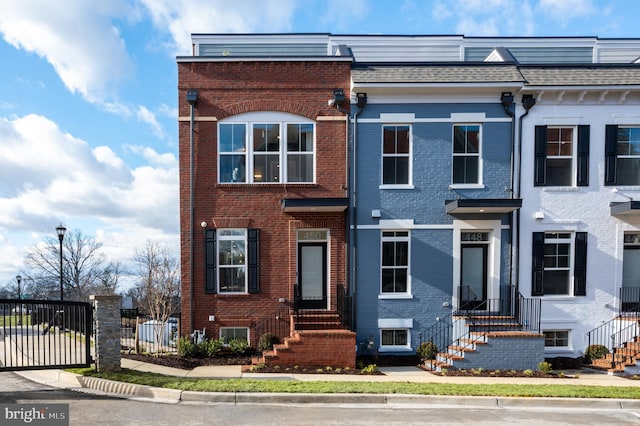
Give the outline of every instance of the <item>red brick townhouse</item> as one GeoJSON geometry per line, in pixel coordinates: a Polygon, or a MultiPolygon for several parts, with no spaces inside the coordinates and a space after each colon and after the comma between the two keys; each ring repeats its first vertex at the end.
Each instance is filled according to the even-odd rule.
{"type": "MultiPolygon", "coordinates": [[[[307,39],[315,37],[303,34],[297,44],[279,42],[277,34],[263,46],[244,43],[230,45],[224,35],[193,35],[194,55],[178,58],[181,253],[182,275],[182,335],[204,329],[207,338],[245,338],[255,347],[261,335],[284,326],[287,331],[274,333],[299,343],[301,336],[289,322],[291,312],[335,312],[347,282],[348,260],[347,236],[348,194],[348,118],[351,57],[326,54],[326,46],[307,39]]],[[[327,331],[308,331],[306,342],[319,338],[312,346],[314,352],[326,352],[327,359],[306,360],[307,365],[355,364],[355,336],[344,328],[330,336],[327,331]],[[326,346],[333,340],[346,349],[344,362],[336,357],[336,349],[326,346]]],[[[286,360],[290,349],[281,345],[280,364],[302,364],[297,360],[286,360]]]]}

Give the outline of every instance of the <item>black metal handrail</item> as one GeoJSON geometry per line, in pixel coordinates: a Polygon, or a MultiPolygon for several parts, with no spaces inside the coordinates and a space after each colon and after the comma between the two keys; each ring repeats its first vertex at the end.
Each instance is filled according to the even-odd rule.
{"type": "MultiPolygon", "coordinates": [[[[344,285],[340,284],[336,286],[335,306],[337,306],[335,311],[324,309],[303,309],[303,301],[299,285],[295,285],[294,292],[293,310],[296,320],[296,327],[302,329],[302,328],[313,329],[332,329],[337,328],[351,329],[352,325],[353,299],[344,285]],[[330,318],[337,315],[337,322],[330,318]]],[[[313,298],[305,297],[304,302],[307,303],[311,301],[323,301],[322,306],[327,300],[323,297],[313,298]]]]}
{"type": "Polygon", "coordinates": [[[631,312],[640,313],[640,287],[620,287],[619,308],[619,312],[631,312]]]}
{"type": "MultiPolygon", "coordinates": [[[[630,312],[616,317],[587,332],[587,337],[588,347],[595,345],[601,345],[607,348],[610,354],[612,354],[611,359],[610,368],[614,368],[622,367],[627,360],[625,356],[615,356],[618,350],[624,348],[626,343],[633,341],[640,333],[640,327],[639,323],[640,317],[640,303],[630,312]]],[[[605,354],[602,358],[606,358],[605,354]]]]}
{"type": "MultiPolygon", "coordinates": [[[[441,319],[419,335],[419,343],[428,342],[434,343],[440,352],[447,352],[454,356],[462,356],[464,351],[473,346],[475,340],[485,338],[486,334],[496,330],[527,331],[534,333],[540,333],[541,315],[541,300],[537,298],[525,298],[512,286],[501,286],[499,299],[469,300],[453,313],[441,319]]],[[[460,296],[464,290],[470,296],[471,289],[461,290],[460,296]]]]}
{"type": "Polygon", "coordinates": [[[263,334],[269,333],[277,337],[280,342],[282,342],[284,338],[290,336],[290,306],[285,304],[270,314],[255,322],[252,328],[253,330],[252,336],[254,341],[251,343],[257,348],[259,340],[263,334]]]}

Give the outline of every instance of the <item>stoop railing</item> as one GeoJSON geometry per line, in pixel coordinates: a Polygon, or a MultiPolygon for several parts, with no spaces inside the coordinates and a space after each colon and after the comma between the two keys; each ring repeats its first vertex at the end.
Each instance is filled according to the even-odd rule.
{"type": "MultiPolygon", "coordinates": [[[[525,331],[539,334],[541,321],[541,300],[537,298],[525,298],[512,286],[503,286],[500,290],[501,297],[497,299],[477,300],[470,300],[453,313],[443,318],[419,334],[419,343],[429,342],[434,343],[439,352],[447,352],[453,357],[463,357],[463,353],[473,347],[478,339],[485,339],[488,333],[498,331],[525,331]]],[[[468,296],[473,296],[471,289],[460,289],[468,296]]]]}
{"type": "Polygon", "coordinates": [[[597,345],[601,345],[605,347],[609,350],[609,357],[605,356],[601,358],[599,362],[604,363],[610,361],[608,368],[615,369],[623,368],[629,357],[624,353],[624,349],[629,342],[634,342],[636,338],[640,335],[640,303],[635,306],[627,306],[631,309],[622,315],[616,317],[587,332],[587,338],[588,346],[597,345]]]}

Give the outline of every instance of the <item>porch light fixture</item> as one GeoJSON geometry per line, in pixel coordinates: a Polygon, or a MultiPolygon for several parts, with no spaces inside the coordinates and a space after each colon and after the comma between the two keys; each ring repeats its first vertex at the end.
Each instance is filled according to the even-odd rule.
{"type": "Polygon", "coordinates": [[[61,224],[55,228],[58,236],[59,242],[60,267],[60,300],[63,301],[63,245],[63,241],[65,233],[67,229],[61,224]]]}

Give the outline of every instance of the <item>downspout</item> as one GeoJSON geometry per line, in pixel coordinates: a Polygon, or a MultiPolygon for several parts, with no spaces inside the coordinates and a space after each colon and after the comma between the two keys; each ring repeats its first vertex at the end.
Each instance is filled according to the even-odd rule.
{"type": "Polygon", "coordinates": [[[193,229],[194,223],[194,141],[194,109],[198,96],[197,90],[187,90],[187,100],[190,105],[190,128],[189,151],[189,186],[190,190],[189,197],[189,235],[190,247],[189,276],[190,306],[189,310],[190,320],[190,335],[194,330],[194,297],[195,293],[194,288],[194,257],[195,253],[193,237],[194,233],[193,229]]]}
{"type": "MultiPolygon", "coordinates": [[[[522,145],[522,136],[523,132],[522,127],[523,120],[528,114],[531,108],[535,105],[536,101],[533,95],[527,94],[522,96],[522,104],[525,111],[519,118],[518,131],[518,142],[517,173],[513,173],[517,180],[515,198],[520,198],[521,190],[521,183],[522,145]]],[[[520,234],[521,212],[519,208],[516,212],[516,243],[515,248],[516,252],[515,257],[515,267],[513,273],[513,277],[519,277],[520,261],[520,234]]]]}
{"type": "Polygon", "coordinates": [[[352,324],[352,329],[357,330],[357,259],[357,194],[358,190],[357,185],[358,182],[357,177],[357,117],[363,110],[367,102],[367,95],[364,93],[358,93],[357,96],[356,108],[353,114],[352,165],[351,171],[352,175],[352,185],[350,193],[351,203],[350,213],[351,255],[351,272],[352,294],[353,317],[352,324]]]}
{"type": "MultiPolygon", "coordinates": [[[[510,185],[509,189],[511,199],[514,199],[514,182],[515,152],[515,116],[514,97],[511,92],[503,92],[501,98],[502,105],[506,114],[511,117],[511,145],[510,168],[510,185]]],[[[513,212],[509,216],[509,229],[511,230],[510,237],[511,241],[509,249],[509,253],[511,269],[513,271],[514,259],[514,239],[515,239],[513,230],[514,224],[514,216],[513,212]]],[[[513,286],[513,272],[509,273],[509,287],[513,286]]]]}

